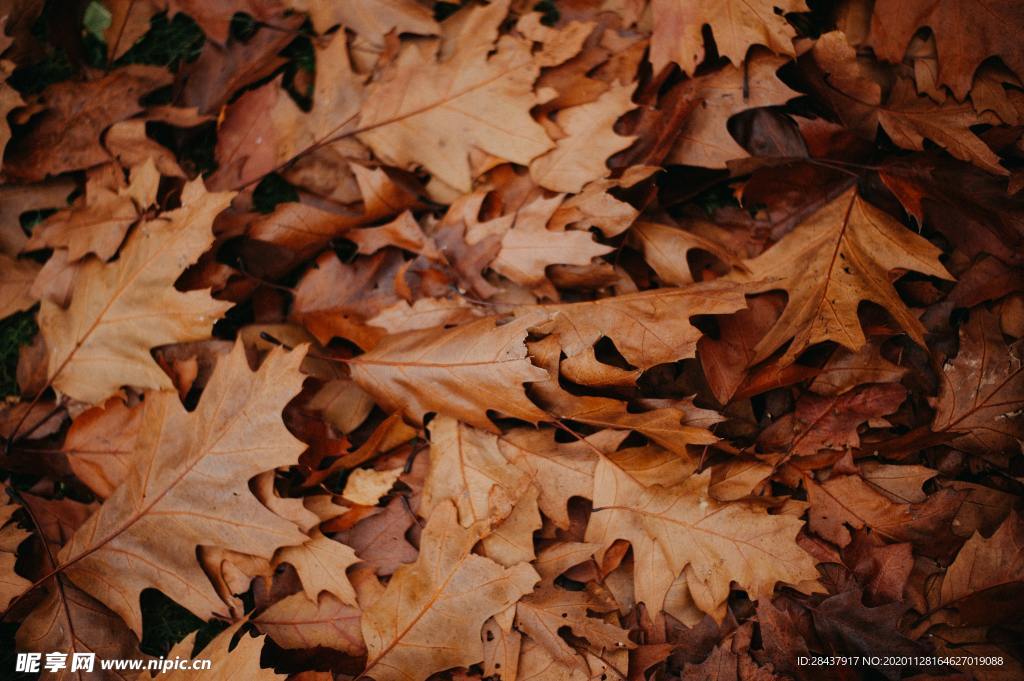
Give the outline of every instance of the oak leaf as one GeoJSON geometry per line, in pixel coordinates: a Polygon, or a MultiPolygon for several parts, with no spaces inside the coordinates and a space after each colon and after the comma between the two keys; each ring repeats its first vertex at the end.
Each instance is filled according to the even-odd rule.
{"type": "Polygon", "coordinates": [[[729,161],[749,157],[748,152],[740,146],[729,131],[727,124],[731,116],[752,108],[780,105],[799,95],[779,79],[776,73],[787,61],[783,58],[754,51],[741,68],[739,60],[712,73],[695,77],[682,85],[681,95],[699,103],[682,122],[675,142],[665,161],[671,163],[712,168],[725,168],[729,161]]]}
{"type": "Polygon", "coordinates": [[[254,618],[254,624],[278,645],[288,649],[309,649],[320,647],[335,649],[353,656],[364,655],[366,650],[360,629],[361,609],[345,603],[330,592],[325,591],[312,600],[305,593],[296,593],[281,599],[254,618]]]}
{"type": "Polygon", "coordinates": [[[850,189],[811,215],[796,229],[757,258],[745,261],[750,274],[734,273],[731,278],[751,282],[751,291],[786,290],[789,295],[784,312],[754,349],[753,364],[763,360],[789,339],[793,339],[784,357],[788,363],[813,344],[831,340],[854,352],[867,342],[856,313],[861,301],[871,301],[885,308],[916,343],[924,345],[923,326],[902,301],[891,283],[890,273],[895,270],[912,270],[943,279],[952,278],[938,260],[939,249],[906,228],[886,213],[863,200],[855,189],[850,189]],[[794,261],[803,264],[798,272],[792,268],[794,261]],[[887,249],[878,249],[877,243],[889,244],[887,249]]]}
{"type": "Polygon", "coordinates": [[[240,188],[283,166],[298,155],[340,136],[358,114],[362,95],[362,78],[353,72],[349,58],[345,33],[334,34],[329,43],[315,47],[317,68],[312,107],[308,113],[301,109],[282,86],[280,77],[256,89],[246,92],[229,106],[219,127],[216,150],[219,168],[209,179],[210,187],[216,189],[240,188]]]}
{"type": "Polygon", "coordinates": [[[960,349],[958,355],[943,366],[943,380],[936,406],[936,415],[931,429],[941,432],[964,433],[952,442],[964,450],[981,454],[1019,451],[1020,442],[1024,437],[1024,416],[1020,413],[1024,405],[1024,360],[1019,342],[1008,347],[1004,342],[998,321],[992,313],[984,309],[976,309],[960,331],[960,349]]]}
{"type": "Polygon", "coordinates": [[[362,629],[368,652],[365,674],[377,681],[413,681],[448,668],[474,664],[483,660],[481,629],[488,618],[504,610],[531,591],[539,576],[526,562],[507,569],[488,559],[470,553],[483,528],[478,525],[467,529],[459,526],[455,506],[445,502],[436,508],[424,528],[419,559],[415,563],[398,568],[383,594],[363,612],[362,629]]]}
{"type": "Polygon", "coordinates": [[[12,600],[21,595],[31,586],[31,582],[15,572],[16,553],[20,543],[29,536],[28,532],[19,528],[11,520],[12,516],[19,508],[18,504],[10,503],[0,507],[0,609],[6,610],[12,600]]]}
{"type": "Polygon", "coordinates": [[[568,627],[574,635],[585,639],[598,649],[611,650],[631,648],[635,647],[624,629],[592,616],[590,612],[609,612],[615,607],[605,603],[601,603],[587,591],[571,591],[546,583],[516,604],[516,626],[535,641],[542,645],[555,660],[570,666],[575,663],[576,652],[557,634],[562,627],[568,627]]]}
{"type": "Polygon", "coordinates": [[[560,195],[547,199],[540,198],[521,208],[515,215],[515,221],[501,237],[500,249],[490,265],[492,269],[519,284],[526,286],[538,286],[546,282],[545,273],[546,267],[557,264],[587,265],[595,258],[613,251],[612,247],[597,243],[589,232],[580,230],[550,230],[546,225],[564,198],[560,195]]]}
{"type": "Polygon", "coordinates": [[[356,605],[356,593],[344,570],[360,561],[353,549],[322,534],[315,529],[308,540],[301,545],[282,548],[275,555],[273,564],[289,563],[294,567],[302,584],[303,591],[308,599],[315,602],[320,593],[326,591],[348,605],[356,605]]]}
{"type": "Polygon", "coordinates": [[[32,261],[12,258],[0,252],[0,320],[16,312],[28,309],[36,303],[37,299],[31,292],[35,279],[41,268],[32,261]]]}
{"type": "Polygon", "coordinates": [[[287,432],[279,415],[287,402],[299,391],[303,377],[298,370],[304,352],[272,351],[258,371],[250,371],[240,342],[217,367],[195,412],[185,412],[175,393],[161,392],[147,394],[139,439],[135,447],[135,464],[127,478],[59,552],[60,569],[73,583],[118,613],[135,633],[141,632],[140,592],[147,588],[157,588],[194,613],[207,617],[224,607],[194,558],[196,545],[209,545],[269,557],[279,546],[300,544],[305,538],[293,524],[273,514],[248,491],[248,479],[276,466],[293,464],[305,446],[287,432]],[[174,522],[177,531],[170,535],[162,531],[168,521],[174,522]],[[115,583],[107,575],[121,575],[115,583]]]}
{"type": "Polygon", "coordinates": [[[965,543],[944,575],[938,595],[938,607],[957,607],[962,621],[986,621],[998,604],[1024,585],[1024,522],[1016,511],[1011,513],[990,538],[985,538],[977,532],[965,543]]]}
{"type": "Polygon", "coordinates": [[[522,308],[518,313],[524,316],[542,312],[546,320],[536,323],[533,330],[554,335],[567,358],[562,364],[598,362],[594,354],[594,344],[602,338],[608,338],[631,366],[645,371],[656,365],[694,357],[701,332],[689,322],[691,317],[707,314],[727,314],[745,308],[745,301],[742,288],[731,282],[710,282],[678,288],[666,288],[599,299],[594,301],[522,308]]]}
{"type": "Polygon", "coordinates": [[[446,416],[438,416],[429,424],[431,466],[424,486],[420,509],[421,515],[429,517],[434,508],[449,501],[455,504],[462,527],[469,527],[477,523],[496,522],[508,517],[530,483],[529,476],[510,462],[499,446],[498,437],[492,433],[475,429],[446,416]]]}
{"type": "Polygon", "coordinates": [[[676,62],[685,74],[692,74],[705,56],[702,31],[705,24],[710,25],[719,53],[737,66],[743,62],[751,45],[765,45],[777,54],[794,55],[793,39],[796,33],[784,17],[784,13],[807,11],[803,0],[722,0],[652,0],[653,27],[650,59],[656,73],[670,62],[676,62]]]}
{"type": "Polygon", "coordinates": [[[922,27],[930,28],[935,37],[938,56],[938,82],[950,87],[957,99],[964,99],[970,89],[977,67],[990,56],[996,55],[1020,75],[1024,72],[1024,56],[1012,31],[1007,31],[1008,26],[1024,25],[1024,8],[1014,0],[992,0],[985,3],[981,12],[971,11],[979,8],[969,3],[957,2],[935,2],[928,0],[909,0],[903,3],[875,5],[871,20],[870,43],[882,58],[897,63],[902,61],[911,38],[922,27]]]}
{"type": "Polygon", "coordinates": [[[155,200],[160,176],[151,159],[144,164],[133,169],[127,187],[109,188],[98,182],[87,182],[86,197],[84,205],[57,213],[35,228],[26,246],[27,251],[42,248],[67,248],[69,261],[77,261],[91,253],[103,260],[110,260],[121,245],[130,227],[155,200]]]}
{"type": "Polygon", "coordinates": [[[109,155],[101,144],[101,135],[110,126],[144,110],[139,101],[142,96],[172,82],[173,75],[165,68],[136,64],[119,68],[96,80],[85,82],[66,81],[51,85],[39,95],[45,111],[31,121],[31,131],[9,144],[4,164],[5,171],[25,181],[39,181],[50,175],[87,168],[109,161],[109,155]]]}
{"type": "Polygon", "coordinates": [[[849,528],[858,529],[869,527],[876,533],[891,541],[905,541],[921,545],[931,542],[956,513],[961,503],[961,495],[949,489],[939,491],[920,504],[898,503],[892,501],[857,475],[833,476],[821,484],[805,479],[810,503],[809,526],[812,531],[842,547],[853,541],[849,528]]]}
{"type": "Polygon", "coordinates": [[[139,405],[129,407],[120,398],[114,397],[106,401],[102,406],[89,409],[77,417],[66,434],[62,448],[68,458],[69,465],[76,476],[99,497],[107,499],[124,480],[133,463],[132,454],[140,430],[143,408],[139,405]]]}
{"type": "Polygon", "coordinates": [[[375,0],[359,6],[322,0],[292,0],[291,5],[295,10],[307,12],[317,32],[323,34],[337,24],[352,30],[365,39],[375,48],[383,49],[385,36],[394,30],[396,34],[409,33],[420,35],[436,35],[440,29],[428,8],[411,0],[375,0]]]}
{"type": "MultiPolygon", "coordinates": [[[[286,677],[260,665],[263,646],[262,637],[254,637],[244,632],[232,650],[231,644],[243,623],[238,623],[224,630],[195,656],[210,661],[210,668],[175,669],[164,677],[170,681],[228,681],[241,678],[257,681],[279,681],[286,677]]],[[[172,656],[176,659],[191,657],[191,652],[195,644],[196,634],[190,634],[168,653],[168,657],[172,656]]]]}
{"type": "Polygon", "coordinates": [[[614,129],[616,120],[636,106],[630,101],[636,84],[617,84],[603,94],[595,101],[559,110],[558,125],[566,136],[557,140],[553,150],[533,160],[530,165],[531,176],[540,186],[553,191],[579,193],[587,183],[607,176],[611,172],[605,163],[609,157],[629,146],[635,137],[617,135],[614,129]]]}
{"type": "Polygon", "coordinates": [[[762,508],[740,502],[721,503],[711,498],[708,488],[712,476],[708,470],[671,487],[640,485],[607,459],[602,459],[597,466],[594,488],[594,512],[586,533],[586,541],[601,543],[603,554],[617,538],[631,541],[638,561],[652,564],[643,553],[661,552],[672,575],[678,575],[687,567],[687,580],[695,597],[705,589],[708,597],[698,599],[699,608],[711,613],[727,598],[732,581],[747,591],[753,600],[769,596],[779,581],[795,586],[818,579],[813,560],[794,540],[804,523],[790,516],[770,515],[762,508]]]}
{"type": "Polygon", "coordinates": [[[926,96],[918,95],[909,80],[898,79],[884,97],[880,81],[871,66],[860,62],[853,47],[849,45],[841,32],[835,31],[825,35],[815,44],[812,53],[818,66],[827,74],[822,82],[813,81],[822,96],[830,102],[842,121],[856,132],[873,140],[880,125],[895,143],[902,148],[923,150],[925,137],[944,148],[955,157],[975,164],[991,173],[1005,175],[1009,172],[998,163],[998,156],[971,130],[971,126],[994,122],[976,111],[971,103],[951,101],[938,103],[926,96]]]}
{"type": "Polygon", "coordinates": [[[110,265],[91,259],[82,265],[70,306],[65,310],[48,300],[44,300],[38,321],[49,351],[48,376],[58,390],[80,400],[96,405],[126,385],[143,388],[172,389],[173,383],[152,359],[150,349],[159,345],[207,338],[214,322],[230,305],[213,300],[205,291],[181,293],[172,288],[174,280],[214,242],[210,226],[214,217],[230,204],[232,194],[208,194],[199,180],[187,185],[182,197],[182,207],[141,225],[128,240],[118,260],[110,265]]]}
{"type": "Polygon", "coordinates": [[[380,575],[390,575],[402,564],[413,562],[419,554],[406,538],[406,534],[416,521],[415,517],[399,498],[394,498],[380,512],[361,520],[352,527],[335,534],[336,539],[354,549],[360,560],[369,565],[380,575]]]}
{"type": "Polygon", "coordinates": [[[470,152],[477,149],[505,160],[526,165],[553,146],[544,129],[529,116],[529,109],[539,102],[532,87],[540,69],[525,42],[507,35],[498,38],[498,28],[508,12],[508,0],[501,0],[488,6],[469,8],[444,24],[441,39],[430,45],[407,45],[368,89],[358,120],[358,137],[385,163],[408,170],[420,165],[440,181],[459,192],[469,191],[474,174],[470,164],[470,152]]]}
{"type": "Polygon", "coordinates": [[[523,383],[547,380],[547,373],[531,364],[524,344],[530,320],[518,320],[499,326],[491,316],[452,329],[436,328],[408,332],[386,337],[371,351],[349,360],[353,378],[385,408],[402,411],[411,422],[420,423],[426,413],[432,411],[452,416],[481,429],[495,431],[495,427],[485,412],[490,409],[534,423],[547,418],[545,413],[529,401],[522,387],[523,383]]]}

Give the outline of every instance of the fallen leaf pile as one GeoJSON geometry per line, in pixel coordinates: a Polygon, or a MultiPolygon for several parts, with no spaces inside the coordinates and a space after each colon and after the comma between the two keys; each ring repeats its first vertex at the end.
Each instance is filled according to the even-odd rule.
{"type": "MultiPolygon", "coordinates": [[[[0,5],[0,383],[0,480],[0,648],[25,653],[95,653],[99,658],[204,657],[214,668],[166,678],[415,681],[953,679],[1024,679],[1024,47],[1024,5],[1016,0],[605,0],[601,1],[25,0],[0,5]],[[860,660],[814,666],[805,661],[838,654],[860,660]]],[[[98,668],[92,672],[43,669],[42,679],[129,679],[98,668]]]]}

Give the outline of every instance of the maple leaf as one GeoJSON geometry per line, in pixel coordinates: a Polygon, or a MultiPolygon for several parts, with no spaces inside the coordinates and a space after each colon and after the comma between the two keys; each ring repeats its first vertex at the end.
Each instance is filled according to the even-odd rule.
{"type": "Polygon", "coordinates": [[[211,220],[231,202],[232,194],[208,194],[199,180],[188,185],[182,196],[182,207],[143,224],[130,236],[118,260],[108,265],[92,259],[81,266],[71,304],[66,310],[45,299],[38,320],[49,351],[48,376],[59,391],[95,405],[118,391],[122,385],[166,390],[173,387],[170,379],[151,358],[150,349],[161,344],[206,339],[214,322],[229,306],[200,291],[180,293],[171,284],[212,243],[211,220]]]}
{"type": "Polygon", "coordinates": [[[433,411],[452,416],[484,430],[497,430],[485,412],[495,407],[503,414],[532,422],[547,419],[546,414],[529,401],[522,387],[522,383],[547,380],[547,373],[533,365],[528,358],[524,341],[530,320],[517,320],[497,327],[495,318],[489,317],[450,329],[436,328],[408,332],[386,337],[371,351],[350,360],[352,377],[385,408],[402,411],[411,422],[420,423],[427,412],[433,411]]]}
{"type": "Polygon", "coordinates": [[[142,629],[139,595],[146,588],[157,588],[193,612],[207,617],[223,606],[194,557],[196,545],[209,545],[269,557],[279,546],[300,544],[305,538],[293,524],[268,511],[247,489],[248,478],[274,467],[294,463],[304,446],[286,431],[279,415],[284,406],[299,390],[303,376],[297,371],[303,352],[272,351],[257,372],[250,371],[242,344],[238,344],[218,365],[195,412],[185,412],[175,393],[160,392],[147,394],[139,439],[135,446],[135,464],[128,477],[59,552],[60,570],[77,586],[115,611],[137,635],[142,629]],[[160,530],[172,518],[177,531],[170,536],[160,530]],[[121,576],[115,583],[105,577],[113,573],[121,576]],[[222,505],[222,499],[231,499],[231,505],[222,505]]]}
{"type": "Polygon", "coordinates": [[[1016,0],[988,0],[980,7],[957,1],[935,2],[931,0],[910,0],[904,3],[879,5],[875,7],[871,18],[870,43],[882,58],[895,62],[901,62],[911,38],[922,27],[930,28],[935,37],[939,63],[938,78],[939,82],[950,87],[957,99],[964,99],[970,89],[976,69],[986,58],[996,55],[1019,74],[1024,73],[1024,60],[1017,42],[1005,28],[1024,24],[1024,10],[1016,0]]]}
{"type": "Polygon", "coordinates": [[[807,11],[803,0],[726,0],[719,2],[712,0],[652,0],[653,24],[650,59],[656,73],[670,62],[676,62],[685,74],[692,74],[705,55],[702,32],[704,24],[710,25],[719,54],[738,65],[743,62],[751,45],[766,45],[777,54],[794,55],[792,40],[796,32],[784,18],[783,13],[807,11]],[[777,13],[776,6],[783,11],[777,13]]]}
{"type": "Polygon", "coordinates": [[[428,46],[407,45],[374,82],[370,84],[358,120],[358,137],[380,158],[391,165],[408,169],[420,165],[444,184],[462,193],[470,190],[473,177],[469,156],[476,149],[506,160],[526,165],[553,146],[544,129],[529,116],[529,109],[539,102],[531,87],[540,70],[526,43],[506,35],[496,39],[499,26],[508,12],[509,0],[499,0],[489,5],[466,10],[454,21],[445,22],[441,39],[428,46]]]}
{"type": "Polygon", "coordinates": [[[1021,414],[1024,403],[1024,362],[1019,344],[1008,347],[1004,344],[998,321],[988,310],[978,309],[960,331],[960,350],[957,356],[943,367],[943,381],[936,406],[936,415],[931,429],[941,432],[965,433],[954,440],[954,445],[968,451],[980,453],[1016,452],[1024,435],[1024,419],[1021,414]]]}
{"type": "Polygon", "coordinates": [[[759,257],[744,262],[751,274],[734,273],[731,278],[753,282],[751,291],[765,291],[778,288],[785,289],[789,295],[784,312],[754,349],[753,364],[763,360],[792,336],[792,341],[783,359],[788,362],[815,343],[832,340],[852,351],[858,351],[866,341],[856,312],[861,301],[871,301],[884,307],[915,342],[924,346],[922,325],[901,300],[890,282],[890,272],[897,269],[912,270],[943,279],[953,278],[938,261],[939,249],[901,225],[886,213],[863,200],[855,189],[851,188],[810,216],[793,231],[759,257]],[[803,263],[799,272],[793,271],[792,262],[803,263]],[[877,243],[887,243],[888,249],[876,248],[877,243]]]}
{"type": "Polygon", "coordinates": [[[644,486],[631,479],[610,461],[603,459],[597,465],[594,486],[594,514],[586,531],[586,541],[600,543],[604,551],[617,539],[630,540],[640,562],[652,564],[651,552],[662,552],[666,567],[674,577],[687,568],[687,580],[700,608],[713,613],[728,595],[731,582],[735,582],[755,599],[770,595],[778,581],[795,586],[816,580],[818,575],[811,557],[796,544],[795,538],[803,524],[796,518],[766,513],[762,508],[738,502],[722,504],[709,495],[710,471],[695,475],[672,487],[644,486]]]}
{"type": "Polygon", "coordinates": [[[507,570],[489,559],[469,553],[480,537],[482,528],[477,525],[467,529],[459,526],[455,506],[444,502],[435,509],[424,528],[419,559],[415,563],[398,568],[383,594],[363,612],[362,629],[368,652],[365,674],[379,681],[412,681],[448,668],[475,664],[483,659],[480,629],[488,618],[504,610],[531,591],[538,574],[525,562],[507,570]]]}

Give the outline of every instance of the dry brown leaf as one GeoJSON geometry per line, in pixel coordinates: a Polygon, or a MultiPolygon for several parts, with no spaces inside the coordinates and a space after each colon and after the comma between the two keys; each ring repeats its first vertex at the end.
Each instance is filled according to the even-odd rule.
{"type": "Polygon", "coordinates": [[[992,0],[977,8],[984,11],[973,12],[973,5],[956,2],[932,2],[924,0],[909,0],[903,3],[876,5],[872,14],[869,41],[881,57],[893,62],[901,62],[909,42],[919,28],[928,27],[935,36],[939,62],[939,82],[950,87],[957,99],[965,99],[977,68],[989,56],[996,55],[1020,75],[1024,70],[1024,57],[1012,31],[1005,30],[1010,26],[1020,26],[1024,21],[1024,8],[1014,0],[992,0]]]}
{"type": "Polygon", "coordinates": [[[606,162],[609,157],[629,146],[635,138],[616,134],[614,129],[617,119],[635,107],[631,99],[635,84],[616,84],[593,102],[563,109],[558,113],[558,124],[565,136],[557,140],[553,150],[533,160],[530,164],[531,177],[541,186],[552,191],[575,193],[580,192],[587,183],[607,176],[610,172],[606,162]]]}
{"type": "Polygon", "coordinates": [[[44,112],[32,120],[32,131],[9,146],[4,163],[4,170],[24,181],[38,181],[63,172],[88,168],[109,161],[108,154],[101,144],[100,136],[108,127],[143,110],[139,100],[143,95],[173,82],[172,74],[164,68],[137,64],[119,68],[98,79],[84,83],[70,81],[57,83],[48,87],[40,96],[44,112]]]}
{"type": "Polygon", "coordinates": [[[15,572],[18,545],[29,536],[28,532],[18,527],[12,520],[13,515],[20,507],[16,504],[10,503],[0,507],[0,606],[3,610],[7,609],[11,601],[18,597],[31,586],[31,582],[15,572]]]}
{"type": "Polygon", "coordinates": [[[368,652],[365,674],[379,681],[415,681],[440,670],[474,664],[483,660],[481,629],[488,618],[504,610],[531,591],[539,576],[525,562],[507,570],[491,560],[470,553],[483,528],[479,526],[466,529],[459,525],[455,507],[448,502],[436,507],[423,532],[420,555],[415,563],[398,568],[383,594],[363,612],[362,629],[368,652]]]}
{"type": "MultiPolygon", "coordinates": [[[[735,60],[736,66],[728,65],[710,74],[690,79],[683,86],[682,96],[699,102],[696,108],[684,119],[674,145],[665,162],[712,168],[725,168],[728,161],[745,158],[749,155],[730,133],[727,124],[730,117],[747,109],[780,105],[799,95],[780,80],[775,74],[787,59],[755,51],[742,66],[735,60]]],[[[673,3],[680,0],[666,0],[673,3]]]]}
{"type": "Polygon", "coordinates": [[[210,226],[214,217],[230,203],[231,195],[207,193],[199,180],[186,186],[182,207],[141,225],[130,237],[119,259],[109,265],[90,259],[81,268],[70,307],[65,310],[46,299],[40,312],[40,326],[49,350],[48,375],[56,389],[82,401],[97,404],[118,391],[122,385],[159,389],[173,389],[170,379],[151,358],[150,348],[169,343],[206,339],[214,322],[229,306],[200,291],[180,293],[171,284],[214,241],[210,226]]]}
{"type": "Polygon", "coordinates": [[[783,13],[807,11],[803,0],[755,0],[747,2],[739,0],[653,0],[652,7],[653,16],[650,59],[656,71],[660,71],[671,61],[677,63],[685,74],[692,74],[705,56],[702,32],[704,24],[710,25],[719,53],[737,66],[743,62],[751,45],[765,45],[778,54],[793,55],[795,30],[785,20],[783,13]],[[776,6],[783,11],[777,13],[776,6]]]}
{"type": "Polygon", "coordinates": [[[498,28],[508,12],[508,0],[500,0],[486,6],[468,8],[443,26],[441,40],[431,45],[406,45],[383,74],[370,85],[359,115],[358,137],[388,164],[405,169],[422,166],[438,180],[459,192],[470,191],[473,175],[469,153],[476,148],[499,158],[526,165],[553,146],[544,129],[529,116],[529,109],[539,102],[531,87],[540,70],[526,43],[507,35],[498,38],[498,28]]]}
{"type": "Polygon", "coordinates": [[[730,282],[714,282],[678,288],[668,288],[610,297],[588,302],[522,308],[518,313],[527,318],[541,312],[540,320],[531,327],[536,331],[556,336],[568,364],[598,362],[593,353],[594,344],[602,338],[612,339],[617,349],[631,366],[645,371],[656,365],[694,357],[701,332],[688,321],[692,317],[705,314],[728,314],[744,308],[745,302],[742,288],[730,282]]]}
{"type": "Polygon", "coordinates": [[[12,258],[0,252],[0,319],[31,307],[37,302],[37,298],[31,293],[33,283],[40,270],[39,266],[31,261],[12,258]]]}
{"type": "Polygon", "coordinates": [[[709,495],[710,472],[695,475],[673,487],[644,487],[632,480],[618,466],[603,458],[597,465],[594,487],[594,513],[587,528],[586,541],[600,543],[604,553],[617,538],[631,541],[639,563],[651,564],[646,552],[661,552],[673,577],[685,569],[691,592],[702,610],[713,614],[727,598],[731,581],[746,589],[752,600],[770,596],[777,582],[798,586],[818,579],[814,560],[794,541],[803,523],[795,518],[782,515],[770,515],[761,508],[740,502],[720,503],[709,495]]]}
{"type": "Polygon", "coordinates": [[[272,351],[257,372],[249,370],[241,343],[219,364],[195,412],[185,412],[175,393],[151,393],[147,396],[140,434],[135,449],[136,462],[127,479],[63,547],[58,557],[64,575],[120,615],[134,632],[141,632],[140,592],[146,588],[157,588],[193,612],[205,617],[224,608],[193,556],[196,545],[210,545],[269,557],[279,546],[300,544],[304,537],[293,524],[271,513],[252,496],[247,486],[249,478],[271,468],[295,463],[304,446],[286,431],[279,415],[284,406],[298,391],[303,378],[297,369],[304,352],[272,351]],[[169,535],[160,530],[171,517],[178,531],[169,535]],[[116,583],[106,578],[111,574],[122,575],[116,583]]]}
{"type": "Polygon", "coordinates": [[[160,176],[153,162],[151,158],[142,165],[132,169],[129,186],[112,189],[99,182],[87,182],[85,205],[57,213],[35,228],[26,246],[26,251],[44,248],[67,248],[69,261],[74,262],[91,253],[103,260],[110,260],[121,245],[131,225],[137,221],[145,210],[155,202],[160,176]]]}
{"type": "Polygon", "coordinates": [[[751,282],[751,291],[787,290],[789,297],[783,314],[755,347],[752,364],[763,360],[792,337],[783,361],[790,362],[811,345],[828,340],[834,341],[852,351],[858,351],[866,342],[856,311],[861,301],[868,300],[884,307],[904,331],[919,345],[924,345],[923,326],[902,301],[891,283],[890,274],[893,270],[912,270],[942,279],[952,278],[938,260],[939,249],[860,197],[855,189],[850,189],[806,219],[800,226],[756,259],[744,261],[751,274],[732,274],[733,279],[751,282]],[[890,244],[888,249],[878,249],[877,243],[890,244]],[[801,262],[799,272],[793,269],[793,262],[801,262]]]}
{"type": "MultiPolygon", "coordinates": [[[[210,661],[210,669],[197,669],[175,670],[164,676],[170,681],[230,681],[243,678],[253,681],[279,681],[286,677],[260,665],[263,646],[263,639],[244,633],[232,650],[231,643],[243,623],[239,623],[225,629],[195,656],[210,661]]],[[[192,633],[167,654],[176,658],[189,658],[197,636],[192,633]]]]}
{"type": "Polygon", "coordinates": [[[449,501],[456,504],[461,525],[467,528],[475,524],[500,521],[508,517],[530,483],[529,476],[511,463],[501,449],[496,435],[470,427],[446,416],[439,416],[430,423],[430,471],[425,483],[419,512],[427,518],[434,508],[449,501]]]}
{"type": "Polygon", "coordinates": [[[998,321],[992,313],[980,308],[972,313],[971,319],[960,329],[960,353],[943,367],[943,381],[936,407],[936,415],[931,429],[941,432],[965,433],[953,441],[956,446],[975,453],[991,453],[1019,451],[1019,444],[1024,436],[1024,421],[1020,412],[1024,404],[1024,364],[1019,343],[1008,347],[1004,342],[998,321]]]}
{"type": "Polygon", "coordinates": [[[325,591],[339,599],[342,603],[352,606],[356,605],[356,593],[345,573],[346,569],[359,561],[353,549],[314,530],[306,542],[297,546],[289,546],[278,550],[274,557],[273,564],[289,563],[294,567],[301,581],[303,590],[308,599],[315,602],[319,594],[325,591]]]}
{"type": "Polygon", "coordinates": [[[546,226],[564,198],[560,195],[547,199],[540,198],[520,209],[515,216],[515,222],[501,236],[501,244],[497,256],[490,264],[491,268],[513,281],[524,286],[538,286],[544,283],[546,267],[557,264],[589,265],[592,259],[613,251],[612,247],[597,243],[589,232],[574,230],[552,230],[546,226]]]}
{"type": "Polygon", "coordinates": [[[396,34],[407,33],[422,35],[437,35],[439,27],[428,8],[412,0],[375,0],[359,6],[325,0],[291,0],[292,9],[308,13],[315,29],[322,34],[334,26],[340,25],[354,31],[376,48],[383,48],[385,36],[393,30],[396,34]]]}
{"type": "Polygon", "coordinates": [[[324,592],[313,601],[306,594],[298,593],[283,598],[272,605],[254,619],[254,624],[278,645],[288,649],[309,649],[320,647],[338,650],[348,655],[357,656],[365,654],[366,650],[360,629],[361,610],[357,607],[345,604],[329,592],[324,592]]]}
{"type": "Polygon", "coordinates": [[[493,408],[505,415],[536,423],[548,417],[526,397],[522,383],[547,380],[547,373],[531,364],[524,343],[530,320],[518,320],[499,326],[494,318],[485,318],[451,329],[435,328],[409,332],[386,337],[371,351],[349,361],[353,378],[385,408],[400,411],[413,423],[421,423],[425,413],[434,412],[452,416],[484,430],[497,430],[485,412],[493,408]]]}
{"type": "Polygon", "coordinates": [[[991,608],[1004,597],[999,595],[1000,590],[1008,593],[1011,588],[1020,588],[1024,580],[1024,523],[1018,513],[1012,511],[999,528],[987,539],[975,532],[965,544],[945,573],[939,590],[937,607],[957,607],[963,620],[984,619],[985,608],[991,608]]]}
{"type": "Polygon", "coordinates": [[[899,78],[883,101],[882,87],[870,65],[860,63],[855,52],[841,32],[835,31],[822,36],[813,49],[814,59],[827,76],[819,88],[822,95],[832,103],[843,122],[862,135],[873,139],[880,125],[896,144],[904,148],[923,150],[925,137],[943,147],[955,157],[975,164],[991,173],[1005,175],[1009,172],[999,164],[998,156],[971,130],[971,126],[993,121],[979,114],[970,102],[959,103],[951,100],[940,104],[926,96],[919,96],[909,80],[899,78]]]}
{"type": "Polygon", "coordinates": [[[124,481],[133,462],[132,455],[141,425],[143,408],[138,405],[129,408],[120,398],[109,398],[101,407],[94,407],[83,412],[75,419],[67,433],[62,448],[68,458],[68,463],[76,477],[101,498],[107,498],[124,481]]]}
{"type": "Polygon", "coordinates": [[[216,151],[219,168],[208,180],[212,189],[237,189],[256,181],[269,172],[280,168],[296,156],[337,136],[358,115],[362,94],[362,79],[352,71],[344,32],[333,35],[329,43],[315,46],[317,74],[313,95],[313,107],[307,114],[292,99],[277,78],[259,88],[247,92],[229,106],[219,127],[216,151]]]}

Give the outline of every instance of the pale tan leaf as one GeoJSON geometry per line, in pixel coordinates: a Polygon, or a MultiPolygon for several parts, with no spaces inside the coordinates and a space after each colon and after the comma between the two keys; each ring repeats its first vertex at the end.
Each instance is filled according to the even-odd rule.
{"type": "Polygon", "coordinates": [[[414,564],[402,566],[396,571],[383,594],[364,613],[362,629],[368,652],[365,674],[379,681],[417,681],[437,671],[483,661],[481,630],[487,619],[506,609],[531,590],[539,576],[528,564],[522,563],[508,570],[490,560],[470,553],[483,528],[461,528],[454,505],[446,503],[436,507],[424,530],[420,556],[414,564]]]}
{"type": "Polygon", "coordinates": [[[125,385],[165,390],[174,388],[171,380],[151,358],[150,349],[158,345],[205,339],[216,320],[231,304],[214,300],[204,291],[181,293],[172,288],[173,281],[213,243],[212,219],[231,202],[231,194],[208,194],[198,180],[187,185],[182,197],[182,207],[140,226],[129,239],[116,263],[107,264],[91,259],[81,267],[70,307],[65,310],[49,301],[44,301],[38,320],[49,350],[48,375],[58,390],[84,402],[97,405],[125,385]]]}
{"type": "Polygon", "coordinates": [[[139,595],[144,588],[157,588],[193,612],[207,618],[223,606],[195,558],[196,545],[216,546],[269,558],[279,546],[300,544],[305,538],[292,523],[273,514],[248,491],[247,480],[269,469],[295,463],[305,446],[285,430],[280,414],[285,404],[299,391],[303,377],[297,369],[304,352],[272,351],[257,372],[250,371],[240,342],[219,364],[195,412],[185,412],[175,393],[160,392],[147,395],[140,436],[135,448],[136,462],[125,481],[71,538],[58,555],[65,576],[120,615],[134,632],[141,632],[139,595]],[[112,573],[120,576],[116,583],[107,579],[112,573]],[[174,533],[165,532],[169,522],[176,528],[174,533]]]}

